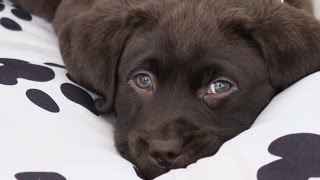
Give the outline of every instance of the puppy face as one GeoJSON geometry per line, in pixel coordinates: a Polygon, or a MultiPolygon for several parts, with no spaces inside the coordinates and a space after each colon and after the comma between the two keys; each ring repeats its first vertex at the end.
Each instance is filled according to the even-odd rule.
{"type": "Polygon", "coordinates": [[[152,179],[172,169],[185,167],[201,158],[215,154],[224,142],[250,127],[253,122],[274,95],[310,73],[320,70],[320,23],[304,11],[282,4],[278,0],[232,1],[219,0],[215,1],[200,0],[192,1],[173,0],[153,1],[133,1],[130,5],[125,1],[114,0],[100,5],[72,19],[60,27],[58,22],[60,48],[65,63],[72,77],[79,83],[104,95],[105,101],[97,101],[97,109],[104,113],[115,110],[117,117],[115,128],[115,144],[121,155],[136,165],[146,179],[152,179]]]}
{"type": "Polygon", "coordinates": [[[118,71],[118,83],[115,104],[117,119],[115,130],[115,137],[116,147],[123,156],[133,162],[147,179],[151,179],[172,169],[185,167],[201,158],[215,154],[223,143],[227,140],[250,127],[253,121],[270,100],[275,93],[271,85],[267,67],[257,48],[253,47],[237,35],[227,37],[218,27],[218,22],[199,18],[180,16],[176,13],[174,17],[165,17],[155,28],[148,32],[136,32],[127,44],[121,59],[118,71]]]}

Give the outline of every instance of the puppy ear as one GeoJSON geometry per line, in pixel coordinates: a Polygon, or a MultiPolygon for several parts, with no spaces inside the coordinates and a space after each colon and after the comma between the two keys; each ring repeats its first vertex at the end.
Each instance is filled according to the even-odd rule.
{"type": "Polygon", "coordinates": [[[320,23],[310,15],[303,11],[285,4],[273,3],[257,8],[259,12],[255,10],[233,9],[225,12],[223,17],[220,21],[220,28],[222,28],[224,33],[239,35],[257,48],[260,52],[265,61],[269,71],[271,83],[276,90],[281,91],[302,78],[316,71],[320,70],[320,23]]]}
{"type": "Polygon", "coordinates": [[[148,15],[143,10],[136,8],[131,8],[125,5],[115,6],[107,5],[107,8],[94,9],[86,13],[84,13],[74,18],[64,25],[59,31],[59,40],[61,53],[67,68],[69,72],[76,82],[98,93],[104,97],[104,100],[96,100],[96,109],[102,113],[105,113],[113,111],[115,92],[116,94],[117,74],[118,64],[127,41],[134,32],[136,28],[145,24],[150,23],[148,15]]]}

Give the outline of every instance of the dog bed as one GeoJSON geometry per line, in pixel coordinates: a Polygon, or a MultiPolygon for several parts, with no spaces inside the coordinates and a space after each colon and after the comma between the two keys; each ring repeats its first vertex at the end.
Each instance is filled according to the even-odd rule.
{"type": "MultiPolygon", "coordinates": [[[[0,180],[103,180],[109,179],[116,180],[131,180],[140,179],[136,174],[132,164],[121,157],[114,148],[112,124],[116,121],[112,115],[104,116],[97,113],[93,107],[93,101],[96,95],[73,82],[66,70],[60,55],[56,37],[50,24],[35,16],[30,15],[8,1],[0,0],[0,136],[0,180]]],[[[269,106],[264,110],[255,123],[250,129],[224,144],[215,156],[203,159],[185,169],[174,170],[158,178],[160,180],[188,180],[211,179],[227,180],[231,179],[242,180],[305,180],[320,177],[320,73],[316,73],[305,78],[275,97],[269,106]]]]}

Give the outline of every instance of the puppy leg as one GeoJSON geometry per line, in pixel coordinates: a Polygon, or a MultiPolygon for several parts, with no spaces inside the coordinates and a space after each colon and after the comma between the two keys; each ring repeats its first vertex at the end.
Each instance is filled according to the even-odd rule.
{"type": "Polygon", "coordinates": [[[60,4],[61,0],[10,0],[14,3],[18,5],[23,9],[31,13],[46,19],[46,20],[50,21],[54,18],[55,12],[59,4],[60,4]]]}
{"type": "Polygon", "coordinates": [[[314,11],[313,0],[285,0],[283,1],[290,5],[299,9],[301,9],[312,15],[314,15],[314,11]]]}

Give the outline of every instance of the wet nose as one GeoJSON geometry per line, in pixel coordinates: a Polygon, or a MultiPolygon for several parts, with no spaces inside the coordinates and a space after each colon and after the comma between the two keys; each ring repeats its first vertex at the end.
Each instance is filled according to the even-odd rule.
{"type": "Polygon", "coordinates": [[[182,143],[178,140],[152,140],[149,145],[149,154],[150,156],[156,164],[158,166],[162,168],[169,168],[174,165],[175,161],[176,158],[181,154],[182,150],[182,143]]]}

